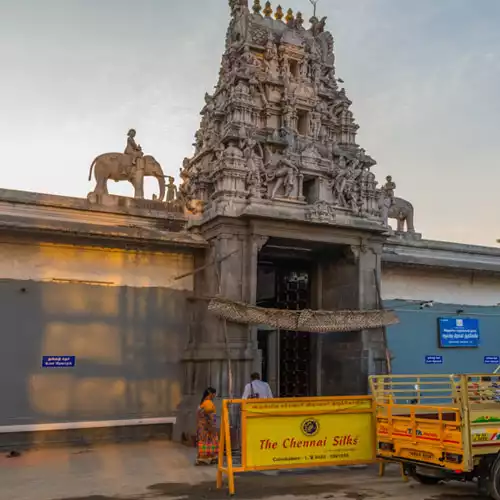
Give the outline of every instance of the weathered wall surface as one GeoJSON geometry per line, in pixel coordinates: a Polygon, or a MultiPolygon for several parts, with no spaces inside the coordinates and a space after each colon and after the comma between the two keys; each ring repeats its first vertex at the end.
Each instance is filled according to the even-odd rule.
{"type": "Polygon", "coordinates": [[[465,304],[483,306],[496,305],[500,303],[500,276],[485,276],[472,272],[444,271],[437,269],[424,270],[403,267],[399,268],[383,268],[381,290],[383,300],[390,300],[399,299],[421,301],[431,301],[453,304],[465,304]]]}
{"type": "Polygon", "coordinates": [[[193,267],[193,256],[187,253],[144,252],[140,251],[50,244],[13,243],[0,241],[0,278],[9,279],[62,282],[81,282],[112,286],[147,287],[163,287],[179,290],[193,290],[193,275],[179,280],[174,280],[174,277],[191,271],[193,267]]]}
{"type": "Polygon", "coordinates": [[[3,357],[0,366],[0,393],[2,397],[0,408],[0,425],[13,425],[67,421],[103,420],[173,416],[182,394],[180,358],[187,341],[187,315],[186,296],[192,289],[192,277],[175,281],[174,276],[193,270],[193,259],[189,254],[175,253],[168,254],[50,245],[0,243],[0,315],[1,319],[0,348],[3,357]],[[76,366],[72,368],[41,368],[43,355],[61,355],[76,356],[76,366]]]}

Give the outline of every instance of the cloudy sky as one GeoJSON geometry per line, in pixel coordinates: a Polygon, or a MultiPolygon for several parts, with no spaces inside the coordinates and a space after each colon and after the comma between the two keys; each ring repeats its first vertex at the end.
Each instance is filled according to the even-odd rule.
{"type": "MultiPolygon", "coordinates": [[[[135,127],[144,150],[156,156],[168,174],[177,175],[184,156],[190,155],[205,91],[210,91],[216,81],[228,20],[228,0],[0,0],[0,135],[2,171],[1,187],[84,197],[93,186],[87,180],[89,167],[94,157],[102,152],[123,150],[128,128],[135,127]]],[[[358,141],[379,162],[376,172],[380,182],[391,173],[397,184],[397,195],[413,201],[416,211],[416,228],[428,238],[492,245],[500,235],[500,172],[498,147],[500,107],[500,0],[320,0],[317,13],[327,16],[336,41],[337,73],[344,81],[360,130],[358,141]]],[[[309,0],[291,0],[281,5],[311,14],[309,0]]],[[[130,185],[109,185],[114,194],[132,194],[130,185]]]]}

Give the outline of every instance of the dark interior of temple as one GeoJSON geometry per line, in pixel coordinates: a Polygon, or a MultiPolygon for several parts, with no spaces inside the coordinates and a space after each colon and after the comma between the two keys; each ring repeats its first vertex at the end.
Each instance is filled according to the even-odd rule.
{"type": "MultiPolygon", "coordinates": [[[[263,252],[259,261],[257,295],[257,305],[263,307],[292,310],[299,310],[311,307],[311,288],[312,264],[309,252],[305,249],[281,246],[273,251],[272,247],[263,252]]],[[[271,335],[269,330],[261,329],[258,334],[258,342],[262,357],[262,374],[264,379],[277,378],[275,386],[279,391],[279,397],[290,397],[309,396],[313,390],[312,363],[313,346],[312,334],[300,332],[281,330],[275,335],[271,335]],[[277,343],[272,350],[271,342],[277,343]],[[276,371],[274,378],[271,371],[276,371]]]]}

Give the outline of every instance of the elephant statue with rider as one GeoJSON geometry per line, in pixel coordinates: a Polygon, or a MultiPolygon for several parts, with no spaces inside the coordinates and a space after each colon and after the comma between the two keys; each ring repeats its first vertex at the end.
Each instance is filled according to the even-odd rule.
{"type": "Polygon", "coordinates": [[[134,143],[135,132],[133,129],[129,131],[127,147],[124,153],[104,153],[95,158],[90,167],[89,176],[89,182],[92,178],[93,171],[96,183],[93,193],[99,195],[108,195],[107,183],[109,179],[116,182],[123,181],[127,181],[131,183],[134,188],[134,197],[137,199],[144,199],[144,176],[153,176],[158,180],[159,188],[159,196],[153,195],[153,200],[164,201],[166,187],[165,176],[161,166],[157,160],[151,155],[143,155],[141,147],[134,143]]]}
{"type": "Polygon", "coordinates": [[[397,232],[405,232],[405,225],[407,233],[415,233],[414,222],[414,207],[410,202],[404,199],[397,197],[389,198],[382,195],[381,204],[382,214],[385,224],[388,225],[388,219],[395,219],[397,222],[397,232]]]}

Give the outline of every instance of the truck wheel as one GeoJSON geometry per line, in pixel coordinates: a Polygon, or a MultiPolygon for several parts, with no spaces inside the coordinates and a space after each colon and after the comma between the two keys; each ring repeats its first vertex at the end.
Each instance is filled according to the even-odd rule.
{"type": "Polygon", "coordinates": [[[495,500],[500,500],[500,456],[497,456],[491,467],[489,472],[488,485],[489,486],[488,491],[489,495],[495,500]]]}

